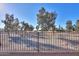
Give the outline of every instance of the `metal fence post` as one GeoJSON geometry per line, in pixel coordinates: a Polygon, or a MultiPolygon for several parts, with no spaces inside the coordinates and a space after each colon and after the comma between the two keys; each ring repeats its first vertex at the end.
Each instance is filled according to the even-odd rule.
{"type": "Polygon", "coordinates": [[[38,42],[37,44],[38,54],[39,52],[39,31],[37,31],[37,38],[38,42]]]}
{"type": "Polygon", "coordinates": [[[2,42],[1,41],[2,38],[1,37],[1,30],[0,33],[0,47],[2,42]]]}

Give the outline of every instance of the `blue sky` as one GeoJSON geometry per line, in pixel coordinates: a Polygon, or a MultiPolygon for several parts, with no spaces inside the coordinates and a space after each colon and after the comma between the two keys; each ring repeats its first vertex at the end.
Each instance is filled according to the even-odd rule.
{"type": "Polygon", "coordinates": [[[57,28],[59,25],[65,28],[66,24],[67,19],[68,20],[72,20],[73,24],[74,24],[77,22],[75,21],[79,19],[79,4],[71,4],[73,3],[69,4],[67,3],[63,4],[65,3],[61,4],[63,3],[58,4],[57,2],[57,4],[55,3],[56,4],[52,3],[51,4],[45,3],[33,3],[35,4],[31,3],[30,4],[28,3],[24,3],[26,4],[22,3],[23,4],[20,3],[17,4],[0,4],[0,28],[3,28],[4,27],[4,23],[3,25],[1,21],[2,20],[6,19],[3,17],[5,17],[5,13],[12,14],[14,14],[15,18],[18,18],[20,22],[23,21],[27,22],[35,27],[37,25],[37,21],[36,18],[37,20],[36,14],[37,14],[39,9],[42,7],[43,7],[47,10],[45,11],[51,12],[56,11],[57,15],[57,17],[55,25],[57,25],[57,28]]]}

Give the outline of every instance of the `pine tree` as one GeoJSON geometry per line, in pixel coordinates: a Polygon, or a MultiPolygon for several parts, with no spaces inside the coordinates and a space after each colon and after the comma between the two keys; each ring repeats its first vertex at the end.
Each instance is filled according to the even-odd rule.
{"type": "Polygon", "coordinates": [[[72,25],[72,21],[70,20],[69,19],[66,23],[66,25],[67,31],[71,32],[73,29],[72,25]]]}
{"type": "Polygon", "coordinates": [[[55,20],[57,16],[56,12],[54,12],[50,13],[45,10],[43,6],[39,11],[39,13],[37,15],[37,20],[38,28],[41,28],[42,31],[46,31],[50,30],[51,27],[53,31],[54,29],[55,31],[54,27],[55,29],[55,20]]]}

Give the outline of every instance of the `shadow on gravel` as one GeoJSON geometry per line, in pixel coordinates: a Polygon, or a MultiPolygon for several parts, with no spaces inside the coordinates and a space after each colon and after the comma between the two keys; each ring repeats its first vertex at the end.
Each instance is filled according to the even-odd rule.
{"type": "Polygon", "coordinates": [[[67,42],[72,44],[73,45],[78,45],[79,44],[79,40],[70,40],[63,38],[57,38],[59,39],[67,42]]]}
{"type": "Polygon", "coordinates": [[[53,45],[41,43],[39,42],[39,45],[38,44],[38,42],[36,42],[32,40],[29,40],[32,38],[28,39],[26,38],[16,37],[10,37],[11,40],[9,41],[12,42],[19,44],[25,44],[27,47],[38,48],[38,45],[40,48],[44,49],[42,48],[50,49],[54,48],[52,49],[64,50],[70,50],[68,49],[67,49],[53,45]]]}

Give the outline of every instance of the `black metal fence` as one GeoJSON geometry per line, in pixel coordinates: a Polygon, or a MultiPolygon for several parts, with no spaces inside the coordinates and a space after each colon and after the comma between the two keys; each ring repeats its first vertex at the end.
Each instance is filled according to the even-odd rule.
{"type": "Polygon", "coordinates": [[[59,32],[45,31],[38,31],[40,32],[34,31],[36,32],[32,31],[23,32],[21,31],[11,32],[7,32],[1,31],[0,34],[0,44],[1,42],[0,51],[3,52],[60,52],[64,51],[62,52],[73,51],[79,51],[79,33],[77,32],[59,32]]]}

